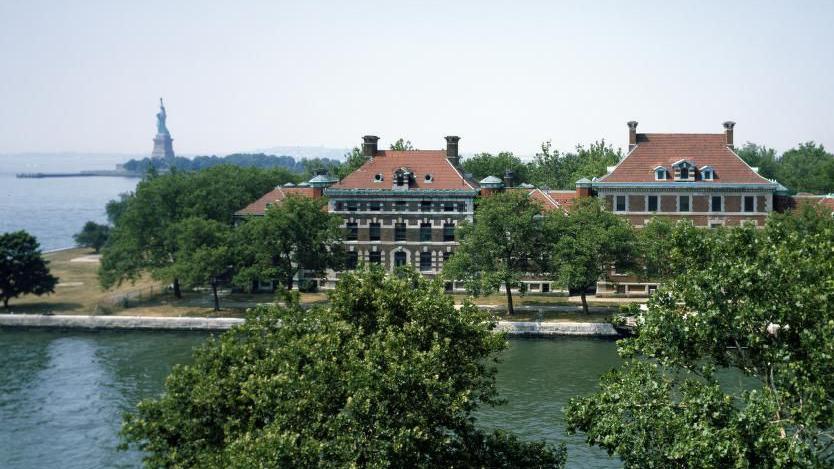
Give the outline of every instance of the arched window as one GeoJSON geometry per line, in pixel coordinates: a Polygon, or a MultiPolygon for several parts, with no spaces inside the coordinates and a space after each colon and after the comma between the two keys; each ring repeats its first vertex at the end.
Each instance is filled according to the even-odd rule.
{"type": "Polygon", "coordinates": [[[713,168],[707,166],[701,169],[701,176],[703,180],[712,181],[714,178],[714,172],[713,168]]]}
{"type": "Polygon", "coordinates": [[[665,168],[661,166],[659,166],[654,169],[655,173],[655,179],[658,180],[665,180],[667,177],[667,173],[665,168]]]}

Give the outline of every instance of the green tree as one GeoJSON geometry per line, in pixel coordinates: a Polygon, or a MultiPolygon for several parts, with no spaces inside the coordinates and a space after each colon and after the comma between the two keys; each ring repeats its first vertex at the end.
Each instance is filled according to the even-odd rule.
{"type": "Polygon", "coordinates": [[[771,179],[778,178],[778,170],[780,162],[774,149],[758,145],[754,143],[748,142],[742,147],[735,150],[736,154],[740,156],[748,165],[759,169],[759,174],[766,178],[771,179]]]}
{"type": "Polygon", "coordinates": [[[697,267],[703,257],[704,253],[691,253],[688,247],[694,243],[700,242],[699,238],[711,236],[715,231],[696,228],[690,220],[679,220],[675,222],[670,222],[661,217],[655,217],[640,230],[636,230],[637,240],[638,262],[642,268],[639,272],[646,278],[658,281],[662,281],[673,278],[687,268],[697,267]],[[688,252],[688,257],[680,254],[684,251],[688,252]]]}
{"type": "Polygon", "coordinates": [[[336,176],[340,179],[342,179],[360,167],[370,159],[368,157],[364,156],[360,148],[354,147],[351,151],[345,154],[345,162],[336,169],[336,176]]]}
{"type": "Polygon", "coordinates": [[[453,256],[444,265],[443,273],[446,278],[464,281],[468,291],[475,295],[494,293],[503,285],[506,291],[508,314],[514,314],[511,288],[524,289],[522,279],[525,274],[541,271],[545,239],[540,216],[543,208],[523,191],[507,191],[479,199],[475,223],[462,222],[456,232],[460,243],[453,256]]]}
{"type": "Polygon", "coordinates": [[[118,214],[109,243],[104,247],[99,275],[100,283],[106,288],[136,279],[147,270],[155,278],[173,282],[175,296],[181,297],[179,277],[170,278],[171,266],[176,262],[180,252],[173,227],[180,221],[190,217],[198,217],[231,225],[236,211],[258,198],[279,184],[294,180],[294,176],[283,169],[272,169],[266,170],[222,165],[199,171],[186,173],[175,170],[163,175],[150,174],[137,185],[137,190],[116,204],[125,205],[117,210],[118,214]]]}
{"type": "Polygon", "coordinates": [[[614,266],[621,271],[627,271],[633,267],[637,251],[637,245],[633,228],[626,220],[606,210],[597,198],[586,197],[578,200],[570,209],[567,216],[552,216],[547,218],[548,226],[547,230],[549,239],[554,240],[551,244],[551,273],[556,281],[570,289],[578,289],[580,293],[584,312],[588,313],[586,294],[587,289],[595,285],[600,278],[607,276],[614,266]]]}
{"type": "Polygon", "coordinates": [[[218,291],[218,285],[226,277],[230,277],[234,260],[230,243],[231,235],[231,228],[227,225],[213,220],[191,217],[177,223],[172,229],[179,254],[174,262],[170,267],[167,277],[179,279],[184,287],[197,287],[207,285],[211,286],[215,312],[220,310],[218,291]]]}
{"type": "Polygon", "coordinates": [[[110,227],[107,225],[98,224],[92,221],[86,222],[81,231],[73,236],[74,240],[79,246],[93,248],[97,254],[108,240],[110,232],[110,227]]]}
{"type": "Polygon", "coordinates": [[[502,179],[508,169],[514,172],[514,183],[517,184],[528,182],[527,167],[521,159],[515,156],[510,152],[501,152],[495,155],[488,153],[480,153],[463,160],[462,167],[466,173],[471,173],[476,180],[480,180],[488,176],[494,176],[502,179]]]}
{"type": "Polygon", "coordinates": [[[252,217],[237,228],[235,235],[235,256],[237,264],[237,273],[234,280],[238,285],[247,287],[257,280],[276,280],[288,290],[292,289],[294,277],[300,272],[320,277],[329,268],[336,269],[342,265],[342,240],[341,217],[326,212],[326,200],[296,196],[289,196],[280,203],[267,209],[263,217],[252,217]]]}
{"type": "Polygon", "coordinates": [[[486,433],[475,426],[475,413],[480,406],[498,404],[494,360],[507,341],[494,331],[495,319],[468,302],[458,311],[438,281],[430,283],[412,270],[388,277],[379,269],[342,276],[329,306],[305,310],[292,301],[287,308],[261,306],[252,311],[246,322],[198,349],[191,365],[175,367],[165,384],[165,393],[159,398],[142,401],[135,412],[126,416],[122,431],[124,438],[145,452],[145,464],[150,467],[561,467],[565,461],[565,450],[539,442],[524,442],[505,432],[486,433]]]}
{"type": "Polygon", "coordinates": [[[557,150],[552,148],[550,141],[543,143],[540,151],[529,165],[530,180],[534,185],[554,189],[574,189],[576,181],[584,177],[590,179],[601,176],[607,173],[607,168],[617,164],[623,157],[621,149],[615,149],[603,139],[590,144],[587,149],[581,144],[576,146],[575,152],[561,153],[557,150]]]}
{"type": "MultiPolygon", "coordinates": [[[[701,256],[699,268],[688,268],[663,286],[652,299],[634,338],[622,342],[619,349],[624,365],[601,378],[599,392],[570,401],[567,411],[569,429],[586,433],[587,441],[620,456],[628,467],[830,467],[834,462],[834,360],[834,309],[830,306],[834,293],[834,231],[830,220],[811,221],[807,212],[797,220],[774,216],[761,231],[751,227],[720,230],[712,236],[699,238],[680,252],[680,257],[701,256]],[[727,367],[748,376],[749,383],[742,388],[722,385],[715,370],[727,367]]],[[[675,231],[688,229],[680,224],[675,231]]]]}
{"type": "Polygon", "coordinates": [[[47,261],[43,258],[37,239],[24,231],[17,231],[0,234],[0,299],[2,299],[4,308],[8,309],[10,299],[26,294],[42,295],[54,292],[58,279],[50,274],[47,261]]]}
{"type": "Polygon", "coordinates": [[[402,138],[400,138],[390,146],[390,149],[396,151],[408,151],[415,150],[411,142],[402,138]]]}
{"type": "Polygon", "coordinates": [[[813,142],[801,143],[798,147],[784,152],[780,158],[777,173],[778,180],[788,187],[798,192],[808,192],[818,194],[825,194],[834,192],[834,155],[828,153],[822,145],[818,145],[813,142]]]}

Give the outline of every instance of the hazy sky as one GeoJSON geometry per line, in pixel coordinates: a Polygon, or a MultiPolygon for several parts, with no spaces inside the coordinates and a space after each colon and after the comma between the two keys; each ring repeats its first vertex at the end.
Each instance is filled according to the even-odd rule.
{"type": "Polygon", "coordinates": [[[0,0],[0,152],[55,151],[150,153],[159,96],[165,98],[177,153],[221,153],[280,145],[354,146],[369,132],[378,135],[385,146],[400,135],[411,139],[418,148],[443,148],[443,135],[460,135],[462,152],[509,150],[530,156],[545,139],[561,150],[602,138],[622,147],[627,136],[626,120],[639,120],[641,132],[721,132],[721,121],[736,120],[736,142],[753,141],[784,149],[810,139],[834,148],[834,2],[696,1],[573,1],[372,2],[356,1],[80,1],[0,0]]]}

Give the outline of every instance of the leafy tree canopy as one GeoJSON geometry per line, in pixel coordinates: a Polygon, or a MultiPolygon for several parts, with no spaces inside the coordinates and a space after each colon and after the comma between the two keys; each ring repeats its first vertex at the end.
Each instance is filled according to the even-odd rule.
{"type": "Polygon", "coordinates": [[[571,289],[580,290],[584,312],[588,311],[585,291],[597,283],[598,279],[607,275],[614,265],[620,271],[627,271],[633,267],[637,251],[637,246],[634,231],[629,222],[605,209],[600,201],[595,198],[584,197],[577,200],[566,216],[551,216],[547,218],[547,230],[549,239],[554,241],[551,245],[551,275],[561,284],[571,289]]]}
{"type": "Polygon", "coordinates": [[[48,262],[43,258],[36,238],[24,231],[13,232],[0,234],[0,298],[3,302],[4,308],[8,308],[9,300],[24,294],[34,294],[39,296],[53,292],[58,279],[49,273],[48,262]]]}
{"type": "Polygon", "coordinates": [[[320,277],[329,268],[337,269],[341,266],[342,258],[342,220],[339,215],[327,213],[325,200],[290,195],[280,203],[267,209],[264,217],[251,217],[235,230],[234,239],[237,272],[234,280],[239,286],[247,287],[257,280],[275,279],[289,290],[293,285],[293,277],[300,271],[320,277]]]}
{"type": "Polygon", "coordinates": [[[108,243],[104,248],[99,277],[103,286],[107,288],[127,280],[134,280],[147,268],[156,279],[175,282],[175,294],[178,290],[178,278],[169,278],[170,268],[180,253],[173,227],[180,221],[190,217],[198,217],[231,225],[235,212],[258,198],[276,186],[293,179],[285,170],[266,170],[228,166],[218,166],[203,171],[187,173],[175,171],[161,175],[150,175],[138,184],[135,192],[112,204],[113,212],[118,214],[108,243]]]}
{"type": "Polygon", "coordinates": [[[342,179],[363,165],[369,158],[363,155],[361,149],[355,146],[350,152],[345,154],[345,162],[337,168],[335,175],[340,179],[342,179]]]}
{"type": "Polygon", "coordinates": [[[415,150],[411,142],[411,141],[403,139],[404,138],[400,138],[389,146],[391,150],[400,151],[406,151],[415,150]]]}
{"type": "Polygon", "coordinates": [[[74,240],[79,246],[93,248],[97,254],[106,243],[109,237],[110,227],[106,225],[98,224],[92,221],[86,222],[81,231],[73,236],[74,240]]]}
{"type": "Polygon", "coordinates": [[[176,367],[166,381],[162,397],[141,402],[135,412],[126,416],[122,435],[146,453],[146,465],[158,467],[562,467],[565,459],[564,448],[520,440],[506,432],[486,433],[475,426],[474,413],[481,404],[497,404],[494,359],[505,346],[505,338],[493,332],[495,320],[469,303],[457,311],[451,298],[444,295],[440,282],[430,283],[413,271],[390,277],[378,269],[343,276],[328,306],[305,311],[298,306],[256,308],[245,323],[198,348],[192,365],[176,367]]]}
{"type": "MultiPolygon", "coordinates": [[[[628,467],[830,467],[834,462],[834,360],[834,308],[830,307],[834,292],[834,222],[826,213],[817,217],[809,207],[799,215],[772,217],[762,231],[751,227],[719,230],[712,236],[694,238],[689,245],[682,245],[674,260],[686,262],[693,255],[700,259],[664,285],[652,298],[635,337],[621,343],[619,351],[626,364],[601,378],[599,393],[571,401],[567,410],[569,429],[585,432],[589,444],[598,445],[620,456],[628,467]],[[716,370],[727,366],[749,377],[751,382],[740,389],[722,385],[716,370]]],[[[689,226],[677,225],[672,236],[682,236],[689,226]]]]}
{"type": "Polygon", "coordinates": [[[761,175],[769,179],[775,179],[794,192],[804,192],[816,194],[826,194],[834,192],[834,155],[826,151],[824,147],[813,142],[801,143],[796,147],[786,151],[781,155],[777,155],[774,149],[748,142],[741,148],[736,150],[737,154],[752,167],[758,167],[761,175]]]}
{"type": "Polygon", "coordinates": [[[511,288],[525,288],[522,279],[525,274],[542,271],[544,263],[542,257],[547,242],[540,216],[543,208],[528,196],[527,191],[511,190],[481,198],[478,202],[475,223],[462,222],[457,231],[457,237],[460,243],[453,256],[444,265],[444,274],[446,278],[464,281],[468,291],[474,295],[487,294],[497,291],[503,285],[506,290],[509,314],[514,314],[511,288]]]}
{"type": "Polygon", "coordinates": [[[540,151],[529,165],[530,182],[538,187],[547,187],[551,189],[574,189],[576,181],[584,177],[590,179],[606,174],[608,167],[615,165],[623,158],[622,152],[619,148],[615,150],[610,144],[606,144],[604,140],[593,142],[587,149],[582,145],[577,145],[575,152],[561,153],[552,147],[549,141],[542,144],[540,151]]]}
{"type": "Polygon", "coordinates": [[[490,153],[479,153],[462,161],[462,167],[466,173],[471,173],[475,180],[480,180],[489,176],[494,176],[502,179],[508,169],[514,172],[514,183],[517,184],[528,182],[528,169],[526,164],[519,158],[515,156],[510,152],[501,152],[494,155],[490,153]]]}

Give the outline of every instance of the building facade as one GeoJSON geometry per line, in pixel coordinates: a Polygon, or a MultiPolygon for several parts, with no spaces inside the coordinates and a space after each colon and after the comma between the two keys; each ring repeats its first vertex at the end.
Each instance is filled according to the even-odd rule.
{"type": "MultiPolygon", "coordinates": [[[[654,217],[661,217],[670,221],[686,219],[698,227],[711,228],[749,224],[762,227],[768,216],[778,205],[784,187],[759,175],[756,168],[749,167],[734,151],[733,142],[734,122],[723,122],[724,132],[711,134],[657,133],[637,133],[637,122],[631,121],[629,125],[629,150],[625,157],[605,175],[592,181],[584,179],[577,182],[577,191],[582,195],[593,195],[602,199],[611,211],[625,218],[637,228],[644,226],[654,217]]],[[[657,286],[630,276],[613,274],[609,280],[599,281],[597,291],[597,296],[646,296],[657,286]]]]}

